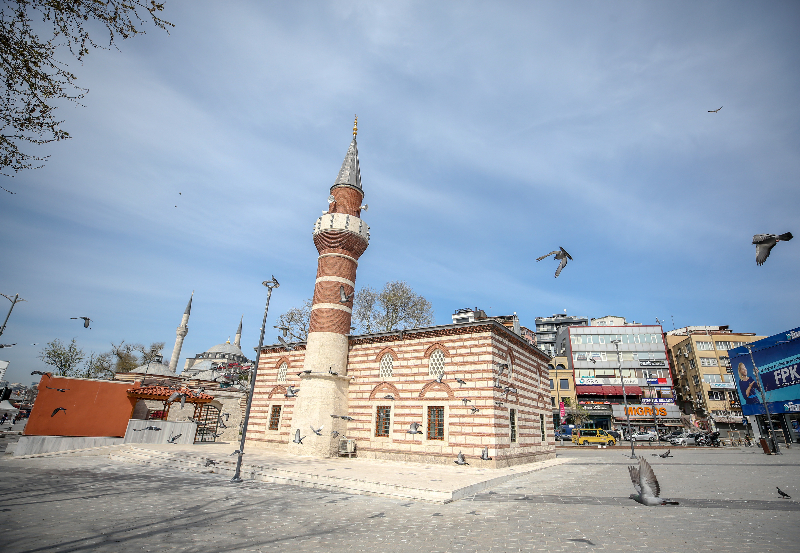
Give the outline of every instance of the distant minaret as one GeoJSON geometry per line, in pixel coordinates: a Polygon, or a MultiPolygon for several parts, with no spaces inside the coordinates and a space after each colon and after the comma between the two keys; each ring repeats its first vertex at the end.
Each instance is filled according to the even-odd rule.
{"type": "Polygon", "coordinates": [[[242,324],[243,316],[242,316],[235,336],[234,343],[235,346],[240,348],[241,335],[242,331],[242,324]]]}
{"type": "MultiPolygon", "coordinates": [[[[364,195],[362,188],[356,137],[357,133],[357,117],[353,129],[353,138],[328,199],[329,209],[314,223],[313,240],[319,254],[318,263],[304,363],[304,369],[311,373],[301,375],[301,392],[295,405],[292,421],[293,430],[299,427],[304,434],[311,424],[317,427],[324,421],[331,421],[330,414],[346,414],[348,408],[347,395],[350,380],[346,377],[354,290],[358,260],[369,245],[369,227],[360,217],[364,195]]],[[[302,447],[289,442],[289,451],[321,457],[335,456],[338,443],[327,430],[321,437],[311,433],[302,447]]],[[[337,419],[326,423],[343,435],[347,426],[337,419]]]]}
{"type": "Polygon", "coordinates": [[[193,291],[182,318],[181,324],[177,327],[176,334],[176,340],[169,366],[170,372],[176,374],[177,365],[179,360],[180,354],[185,337],[188,333],[188,322],[192,305],[193,291]]]}

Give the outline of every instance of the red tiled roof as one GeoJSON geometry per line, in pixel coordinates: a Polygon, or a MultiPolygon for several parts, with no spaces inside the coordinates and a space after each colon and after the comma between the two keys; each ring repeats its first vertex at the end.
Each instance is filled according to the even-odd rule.
{"type": "Polygon", "coordinates": [[[168,399],[173,393],[178,392],[186,394],[186,401],[191,403],[196,402],[205,402],[213,400],[213,396],[186,388],[176,389],[164,386],[146,386],[133,388],[127,390],[128,395],[132,397],[143,397],[163,399],[168,399]]]}

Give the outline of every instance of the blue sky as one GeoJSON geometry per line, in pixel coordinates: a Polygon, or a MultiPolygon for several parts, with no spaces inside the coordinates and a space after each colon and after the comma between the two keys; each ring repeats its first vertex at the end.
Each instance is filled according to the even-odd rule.
{"type": "Polygon", "coordinates": [[[437,324],[447,324],[454,309],[475,305],[493,314],[519,313],[522,325],[534,327],[534,317],[562,312],[593,317],[613,314],[652,324],[657,317],[677,326],[727,323],[735,330],[769,335],[798,325],[800,240],[779,244],[763,267],[756,267],[752,234],[792,232],[799,235],[800,57],[797,2],[543,3],[511,2],[236,2],[167,2],[166,18],[176,25],[169,35],[155,30],[71,66],[89,92],[82,107],[66,106],[59,113],[73,139],[43,148],[51,157],[44,168],[2,180],[16,195],[0,195],[0,292],[22,296],[0,341],[19,345],[1,351],[11,381],[31,382],[30,371],[46,367],[36,357],[45,341],[75,338],[85,351],[108,351],[111,342],[165,342],[167,358],[184,308],[193,289],[196,297],[182,359],[231,338],[244,314],[243,350],[253,353],[267,293],[260,283],[274,274],[282,284],[272,296],[266,343],[275,342],[274,319],[312,295],[317,257],[311,236],[350,141],[353,113],[359,116],[359,149],[372,243],[360,262],[357,285],[380,286],[400,278],[433,302],[437,324]],[[534,259],[562,245],[575,260],[554,280],[556,261],[534,259]],[[94,318],[91,330],[83,329],[73,316],[94,318]]]}

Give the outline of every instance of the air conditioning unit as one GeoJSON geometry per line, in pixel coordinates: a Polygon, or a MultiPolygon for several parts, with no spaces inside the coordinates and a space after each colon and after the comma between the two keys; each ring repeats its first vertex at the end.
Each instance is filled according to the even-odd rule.
{"type": "Polygon", "coordinates": [[[339,444],[339,454],[351,456],[355,454],[356,449],[356,445],[355,440],[351,439],[340,439],[339,444]]]}

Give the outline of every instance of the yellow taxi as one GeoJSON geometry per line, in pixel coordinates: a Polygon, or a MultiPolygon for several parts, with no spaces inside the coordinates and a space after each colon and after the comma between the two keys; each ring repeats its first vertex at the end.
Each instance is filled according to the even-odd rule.
{"type": "Polygon", "coordinates": [[[589,428],[579,428],[573,429],[572,436],[572,442],[581,445],[595,444],[610,445],[615,445],[616,442],[614,437],[605,432],[603,429],[589,428]]]}

